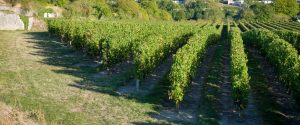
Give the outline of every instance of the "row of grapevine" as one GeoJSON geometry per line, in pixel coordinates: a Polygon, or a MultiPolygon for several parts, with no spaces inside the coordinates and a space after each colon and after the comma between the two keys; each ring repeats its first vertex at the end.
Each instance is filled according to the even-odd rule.
{"type": "Polygon", "coordinates": [[[299,22],[289,22],[290,25],[300,27],[300,26],[299,22]]]}
{"type": "Polygon", "coordinates": [[[243,32],[251,30],[248,28],[248,26],[247,28],[243,22],[239,22],[239,26],[240,28],[243,32]]]}
{"type": "Polygon", "coordinates": [[[283,22],[279,22],[280,25],[292,28],[293,29],[296,31],[300,31],[300,27],[299,27],[296,25],[284,22],[282,23],[283,22]]]}
{"type": "Polygon", "coordinates": [[[280,27],[287,30],[294,31],[298,31],[296,30],[291,27],[282,25],[278,23],[269,23],[272,25],[276,25],[274,26],[280,27]]]}
{"type": "Polygon", "coordinates": [[[266,29],[262,26],[257,24],[257,22],[250,22],[250,24],[256,28],[257,30],[257,28],[264,29],[266,29]]]}
{"type": "Polygon", "coordinates": [[[175,35],[179,36],[190,31],[191,33],[193,29],[199,28],[199,24],[174,23],[164,22],[157,22],[151,23],[147,22],[141,22],[115,21],[101,21],[75,20],[58,19],[54,20],[49,20],[48,25],[49,33],[59,36],[63,40],[67,42],[72,46],[78,49],[82,49],[83,50],[90,55],[94,57],[101,57],[102,63],[108,67],[114,64],[127,60],[131,59],[133,55],[133,51],[140,47],[143,42],[147,42],[151,43],[154,42],[149,39],[149,36],[154,36],[157,34],[163,34],[160,36],[167,36],[174,37],[175,35]]]}
{"type": "Polygon", "coordinates": [[[102,58],[103,62],[106,66],[110,66],[123,61],[126,60],[130,59],[132,57],[133,49],[132,47],[139,43],[144,42],[143,40],[146,36],[150,35],[154,32],[163,32],[165,27],[167,27],[168,28],[172,26],[164,25],[153,26],[146,24],[142,25],[136,24],[130,26],[130,28],[126,28],[123,25],[124,29],[123,31],[113,32],[107,35],[101,40],[102,44],[102,58]]]}
{"type": "Polygon", "coordinates": [[[169,77],[171,84],[171,89],[169,92],[169,98],[174,101],[178,107],[179,104],[183,99],[186,90],[191,80],[194,76],[198,65],[199,65],[201,60],[202,60],[208,46],[210,44],[220,38],[220,35],[222,27],[219,27],[219,30],[216,29],[216,27],[204,27],[204,28],[197,33],[196,33],[189,39],[187,44],[178,50],[176,54],[173,57],[173,62],[169,76],[169,77]]]}
{"type": "Polygon", "coordinates": [[[276,28],[272,27],[261,22],[256,22],[256,23],[265,29],[272,30],[276,30],[276,28]]]}
{"type": "Polygon", "coordinates": [[[249,81],[250,79],[248,72],[247,62],[248,62],[246,53],[245,52],[243,41],[240,30],[237,28],[231,28],[230,32],[229,33],[229,40],[231,44],[230,52],[231,64],[231,78],[233,89],[233,97],[235,101],[240,103],[239,106],[244,109],[247,104],[248,96],[250,89],[249,81]]]}
{"type": "Polygon", "coordinates": [[[165,33],[163,34],[159,34],[155,33],[144,38],[143,40],[144,42],[134,47],[134,61],[136,78],[140,80],[141,79],[143,79],[146,75],[152,71],[160,64],[172,53],[185,44],[190,36],[193,34],[193,30],[187,27],[183,28],[184,27],[180,28],[177,27],[177,29],[173,29],[172,32],[165,33]]]}
{"type": "Polygon", "coordinates": [[[255,29],[257,28],[255,27],[251,24],[248,22],[244,22],[245,26],[252,30],[255,29]]]}
{"type": "Polygon", "coordinates": [[[300,51],[300,33],[291,31],[281,30],[275,30],[277,31],[273,31],[282,38],[287,41],[295,47],[298,51],[299,53],[300,51]]]}
{"type": "Polygon", "coordinates": [[[48,28],[50,33],[59,36],[60,38],[74,47],[78,49],[81,49],[85,51],[92,56],[100,56],[100,49],[102,44],[100,41],[103,37],[109,34],[114,35],[113,33],[120,35],[120,34],[124,34],[125,31],[126,33],[126,29],[130,29],[131,25],[129,24],[125,24],[113,22],[105,22],[89,21],[85,20],[83,21],[77,20],[73,20],[57,19],[55,20],[49,20],[48,23],[48,28]]]}
{"type": "Polygon", "coordinates": [[[265,25],[273,28],[273,29],[280,30],[284,30],[284,28],[274,25],[271,24],[266,22],[260,22],[265,25]]]}
{"type": "Polygon", "coordinates": [[[299,52],[300,48],[300,34],[297,32],[286,30],[277,30],[276,28],[268,26],[263,23],[257,22],[258,25],[260,25],[265,28],[276,33],[276,34],[280,36],[280,38],[281,38],[292,44],[299,52]]]}
{"type": "MultiPolygon", "coordinates": [[[[132,30],[127,30],[129,31],[122,34],[124,35],[117,35],[104,39],[102,52],[103,54],[103,58],[104,64],[109,65],[109,66],[120,62],[126,60],[130,59],[130,57],[138,55],[139,56],[141,56],[135,52],[140,50],[139,48],[145,45],[148,46],[147,44],[150,43],[154,45],[154,44],[158,42],[153,39],[149,38],[152,36],[154,39],[154,36],[162,36],[170,39],[164,39],[163,37],[163,42],[168,43],[172,43],[172,38],[176,37],[180,37],[191,32],[194,27],[197,27],[197,25],[193,26],[184,24],[163,23],[165,24],[147,24],[147,26],[133,26],[134,28],[139,27],[138,30],[134,29],[137,32],[132,32],[132,30]]],[[[134,57],[134,58],[138,58],[139,57],[134,57]]]]}
{"type": "MultiPolygon", "coordinates": [[[[281,37],[279,38],[281,38],[292,44],[297,50],[299,53],[300,49],[300,33],[288,30],[278,30],[281,28],[270,27],[272,26],[267,25],[266,24],[266,23],[257,22],[257,25],[261,25],[260,26],[265,28],[262,29],[267,29],[275,33],[281,37]]],[[[243,30],[244,28],[242,27],[241,29],[243,30]]],[[[255,27],[258,28],[260,27],[255,27]]],[[[271,25],[273,26],[275,25],[271,25]]]]}
{"type": "Polygon", "coordinates": [[[243,33],[243,37],[246,42],[247,43],[255,46],[262,50],[262,51],[266,56],[271,63],[276,67],[280,79],[284,84],[284,85],[294,92],[294,96],[297,102],[300,103],[300,58],[298,53],[296,49],[289,43],[279,37],[279,36],[272,32],[267,30],[263,30],[259,29],[261,30],[254,30],[243,33]]]}

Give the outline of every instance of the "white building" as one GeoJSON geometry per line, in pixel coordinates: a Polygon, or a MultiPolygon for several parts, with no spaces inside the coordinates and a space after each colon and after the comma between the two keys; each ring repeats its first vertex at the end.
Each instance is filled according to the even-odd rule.
{"type": "Polygon", "coordinates": [[[185,0],[173,0],[174,3],[179,4],[183,4],[187,1],[185,0]]]}
{"type": "Polygon", "coordinates": [[[44,13],[44,18],[56,18],[60,16],[56,13],[44,13]]]}
{"type": "Polygon", "coordinates": [[[269,4],[273,3],[273,0],[260,0],[262,1],[258,1],[264,3],[265,4],[269,4]]]}
{"type": "Polygon", "coordinates": [[[242,6],[240,5],[244,4],[244,0],[223,0],[224,5],[225,4],[232,5],[242,6]]]}

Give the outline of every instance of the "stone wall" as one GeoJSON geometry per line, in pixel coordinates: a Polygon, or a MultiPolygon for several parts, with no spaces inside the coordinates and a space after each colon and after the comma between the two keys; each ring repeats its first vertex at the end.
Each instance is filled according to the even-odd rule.
{"type": "Polygon", "coordinates": [[[15,14],[9,14],[1,12],[0,13],[0,30],[24,30],[24,24],[20,18],[19,15],[15,14]]]}
{"type": "Polygon", "coordinates": [[[33,17],[29,17],[29,19],[28,30],[31,30],[33,26],[34,20],[34,18],[33,17]]]}

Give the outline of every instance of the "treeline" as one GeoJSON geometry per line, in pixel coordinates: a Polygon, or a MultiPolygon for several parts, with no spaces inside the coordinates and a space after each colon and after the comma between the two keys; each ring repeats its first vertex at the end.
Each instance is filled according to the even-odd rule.
{"type": "Polygon", "coordinates": [[[265,4],[261,2],[263,0],[245,0],[245,3],[241,9],[239,17],[239,19],[244,19],[248,21],[252,20],[265,21],[288,21],[291,19],[295,19],[297,18],[297,14],[299,14],[299,5],[297,1],[298,0],[273,0],[272,3],[266,4],[265,4]]]}
{"type": "Polygon", "coordinates": [[[105,18],[112,19],[129,19],[152,20],[193,20],[204,19],[217,20],[222,19],[226,16],[232,16],[236,14],[238,9],[235,7],[224,7],[217,1],[211,0],[207,2],[204,0],[189,0],[184,4],[177,4],[172,1],[174,0],[4,0],[8,3],[11,3],[13,6],[19,3],[22,4],[23,8],[28,10],[33,9],[37,11],[42,14],[44,12],[52,12],[51,9],[45,9],[46,6],[51,5],[59,6],[65,10],[63,14],[65,17],[74,18],[82,17],[87,18],[101,19],[105,18]]]}
{"type": "Polygon", "coordinates": [[[33,9],[37,11],[41,14],[44,12],[51,12],[51,10],[44,8],[50,4],[61,7],[65,10],[63,14],[65,17],[72,18],[76,18],[80,17],[100,19],[106,18],[113,19],[129,19],[152,20],[197,20],[201,19],[214,20],[220,20],[226,18],[238,20],[242,19],[246,20],[273,21],[288,21],[292,19],[296,19],[299,12],[299,6],[296,0],[275,0],[270,4],[265,4],[256,0],[245,0],[245,3],[240,7],[224,5],[218,0],[188,0],[183,4],[177,4],[172,0],[4,0],[8,3],[15,5],[20,2],[23,8],[29,10],[33,9]]]}

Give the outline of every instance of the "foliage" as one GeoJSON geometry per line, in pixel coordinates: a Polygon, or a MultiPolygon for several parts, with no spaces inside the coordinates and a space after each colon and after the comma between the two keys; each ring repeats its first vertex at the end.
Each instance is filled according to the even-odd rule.
{"type": "Polygon", "coordinates": [[[195,19],[195,20],[203,18],[204,9],[208,6],[207,5],[203,0],[198,0],[200,1],[191,2],[187,2],[189,3],[185,4],[186,12],[187,19],[195,19]]]}
{"type": "Polygon", "coordinates": [[[247,9],[242,9],[240,12],[240,18],[245,20],[250,21],[255,19],[255,15],[252,9],[246,8],[247,9]]]}
{"type": "Polygon", "coordinates": [[[105,0],[78,0],[74,2],[73,2],[65,7],[66,11],[64,14],[65,16],[70,18],[73,17],[93,17],[99,19],[103,18],[104,17],[112,17],[112,11],[110,7],[106,4],[105,0]]]}
{"type": "Polygon", "coordinates": [[[161,63],[165,59],[172,53],[185,44],[190,36],[192,31],[191,27],[186,26],[182,25],[176,25],[172,27],[170,27],[162,32],[160,31],[157,33],[152,34],[148,36],[142,41],[145,41],[136,47],[135,46],[134,57],[134,61],[136,73],[136,78],[138,79],[142,79],[161,63]]]}
{"type": "Polygon", "coordinates": [[[207,4],[207,8],[205,8],[203,19],[213,20],[215,21],[219,21],[225,17],[225,14],[222,9],[219,9],[223,7],[217,2],[213,0],[212,1],[208,1],[207,4]]]}
{"type": "Polygon", "coordinates": [[[159,19],[168,20],[172,20],[172,18],[170,14],[164,10],[160,9],[158,4],[157,4],[156,0],[140,0],[139,2],[142,8],[144,8],[151,17],[152,15],[152,18],[159,19]]]}
{"type": "Polygon", "coordinates": [[[244,5],[239,15],[240,17],[240,19],[250,20],[267,21],[283,21],[281,20],[287,21],[291,19],[291,17],[295,17],[299,11],[299,7],[297,2],[296,1],[297,0],[278,0],[273,2],[275,3],[273,4],[264,4],[256,1],[249,1],[249,3],[244,5]]]}
{"type": "MultiPolygon", "coordinates": [[[[174,49],[183,43],[183,42],[180,36],[192,31],[196,28],[194,24],[177,23],[163,22],[157,22],[151,23],[147,22],[121,21],[100,21],[78,20],[73,20],[58,19],[54,20],[48,20],[48,26],[49,32],[58,36],[63,40],[75,48],[80,49],[84,51],[93,57],[101,57],[103,63],[108,67],[113,65],[129,59],[134,56],[135,57],[142,57],[144,53],[139,53],[135,51],[141,50],[141,52],[148,52],[147,46],[161,44],[158,39],[156,40],[148,38],[150,37],[159,38],[163,40],[164,45],[163,50],[167,55],[172,48],[174,49]],[[159,36],[159,34],[165,34],[161,38],[155,36],[159,36]],[[179,40],[174,38],[179,37],[179,40]],[[171,49],[167,49],[168,46],[171,49]]],[[[158,51],[154,46],[151,50],[158,51]]],[[[143,74],[147,71],[142,71],[144,72],[138,74],[143,74]]],[[[142,65],[146,66],[147,64],[142,65]]],[[[148,58],[147,56],[144,58],[148,58]]]]}
{"type": "Polygon", "coordinates": [[[116,5],[112,7],[114,7],[114,8],[117,12],[119,17],[122,18],[136,18],[140,19],[149,20],[149,16],[147,12],[142,8],[141,7],[139,4],[132,0],[118,0],[117,2],[116,0],[116,5]]]}
{"type": "Polygon", "coordinates": [[[274,8],[278,14],[279,13],[280,13],[288,15],[291,17],[295,17],[298,14],[299,10],[299,6],[297,0],[274,0],[274,5],[273,3],[274,8]]]}
{"type": "Polygon", "coordinates": [[[247,64],[248,61],[247,56],[245,52],[243,41],[240,31],[238,28],[232,28],[229,34],[229,40],[231,44],[230,56],[231,60],[231,77],[233,88],[233,96],[236,102],[240,102],[240,105],[238,105],[242,108],[245,108],[247,104],[248,97],[250,90],[250,84],[249,86],[250,77],[248,73],[248,69],[247,64]]]}
{"type": "Polygon", "coordinates": [[[240,8],[228,6],[224,6],[223,9],[224,9],[225,17],[228,18],[234,18],[238,15],[239,9],[240,8]]]}
{"type": "Polygon", "coordinates": [[[52,4],[53,3],[58,6],[61,7],[65,7],[69,2],[69,0],[52,0],[52,4]]]}
{"type": "Polygon", "coordinates": [[[289,31],[285,30],[276,30],[275,33],[285,40],[287,41],[295,47],[298,51],[299,53],[300,51],[300,33],[298,32],[289,31]]]}
{"type": "Polygon", "coordinates": [[[159,7],[164,10],[165,10],[171,14],[174,20],[182,20],[186,19],[186,16],[184,8],[177,4],[176,4],[171,0],[161,0],[157,3],[159,3],[159,7]]]}
{"type": "Polygon", "coordinates": [[[253,10],[253,11],[255,15],[255,19],[258,20],[262,21],[271,20],[275,13],[274,9],[271,5],[259,3],[257,3],[249,7],[253,10]]]}
{"type": "Polygon", "coordinates": [[[195,1],[190,1],[185,4],[186,13],[187,19],[193,19],[197,20],[200,19],[217,20],[223,19],[225,15],[223,11],[223,10],[219,9],[222,8],[218,2],[213,0],[212,1],[199,0],[195,1]]]}

